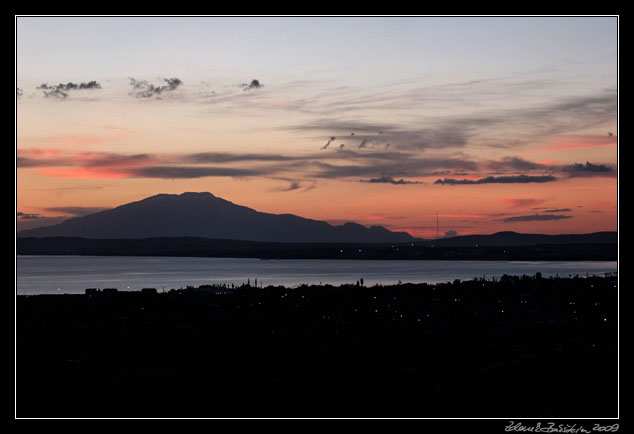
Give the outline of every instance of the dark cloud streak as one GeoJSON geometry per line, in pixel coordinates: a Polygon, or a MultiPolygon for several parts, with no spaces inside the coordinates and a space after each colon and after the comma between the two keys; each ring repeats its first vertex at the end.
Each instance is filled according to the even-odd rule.
{"type": "Polygon", "coordinates": [[[616,171],[611,167],[606,165],[600,164],[595,164],[588,162],[584,164],[577,163],[570,165],[556,167],[558,168],[556,169],[566,174],[570,177],[583,177],[606,176],[616,176],[616,171]]]}
{"type": "Polygon", "coordinates": [[[519,222],[538,221],[548,221],[566,219],[572,218],[572,216],[560,215],[551,215],[533,214],[535,215],[530,215],[510,217],[501,220],[502,222],[507,223],[519,222]]]}
{"type": "Polygon", "coordinates": [[[363,180],[365,179],[361,179],[360,182],[371,183],[387,183],[396,185],[417,184],[421,184],[420,182],[401,179],[397,180],[390,176],[383,176],[379,178],[374,178],[363,180]]]}
{"type": "Polygon", "coordinates": [[[255,168],[249,169],[221,167],[203,167],[181,166],[149,166],[151,167],[136,168],[125,170],[128,174],[134,177],[153,178],[178,179],[189,179],[205,177],[244,177],[264,175],[270,174],[271,170],[266,168],[255,168]]]}
{"type": "Polygon", "coordinates": [[[470,185],[479,184],[502,183],[538,183],[551,182],[557,180],[557,178],[553,176],[540,176],[519,175],[515,176],[501,176],[497,177],[491,176],[475,180],[469,180],[465,179],[461,180],[451,178],[439,179],[433,183],[435,184],[448,185],[470,185]]]}
{"type": "Polygon", "coordinates": [[[491,161],[486,163],[486,167],[491,170],[500,171],[521,171],[542,170],[551,168],[547,165],[537,163],[518,157],[512,157],[508,156],[503,158],[499,161],[491,161]]]}
{"type": "Polygon", "coordinates": [[[564,208],[560,209],[545,209],[542,211],[548,213],[563,212],[569,212],[572,210],[569,208],[564,208]]]}
{"type": "Polygon", "coordinates": [[[16,160],[17,168],[59,167],[85,167],[94,168],[119,166],[124,167],[131,164],[149,164],[157,159],[155,156],[148,154],[137,154],[129,155],[109,153],[82,153],[52,158],[32,156],[28,152],[22,151],[22,156],[19,151],[16,160]]]}

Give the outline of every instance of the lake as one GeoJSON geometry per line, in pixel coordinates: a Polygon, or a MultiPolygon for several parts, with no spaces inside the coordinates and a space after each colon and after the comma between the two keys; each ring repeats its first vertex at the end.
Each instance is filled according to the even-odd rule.
{"type": "Polygon", "coordinates": [[[301,260],[265,260],[241,258],[142,257],[101,256],[16,256],[16,287],[18,295],[64,293],[84,293],[86,288],[104,288],[113,287],[125,291],[138,291],[145,287],[153,287],[160,291],[209,284],[229,284],[240,285],[247,282],[268,285],[330,284],[335,285],[353,283],[362,278],[366,286],[378,284],[415,283],[435,283],[478,278],[498,278],[505,274],[514,275],[533,275],[540,271],[543,277],[579,275],[600,275],[617,272],[617,261],[433,261],[399,260],[301,260]]]}

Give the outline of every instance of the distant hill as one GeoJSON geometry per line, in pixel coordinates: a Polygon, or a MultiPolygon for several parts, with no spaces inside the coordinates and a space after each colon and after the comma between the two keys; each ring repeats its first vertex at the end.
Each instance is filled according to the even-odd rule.
{"type": "Polygon", "coordinates": [[[600,232],[585,234],[568,234],[554,235],[532,234],[525,234],[509,231],[505,231],[487,235],[470,235],[439,239],[433,242],[436,246],[455,247],[470,247],[479,246],[483,247],[500,246],[525,246],[548,245],[592,244],[618,244],[618,232],[600,232]]]}
{"type": "Polygon", "coordinates": [[[192,237],[270,242],[291,242],[399,243],[417,240],[406,232],[392,232],[381,226],[366,227],[355,223],[346,223],[337,227],[323,221],[313,220],[290,214],[279,215],[260,212],[231,202],[208,193],[190,193],[177,194],[161,194],[82,217],[72,218],[56,225],[17,232],[18,238],[33,237],[79,237],[93,239],[142,239],[158,237],[192,237]]]}

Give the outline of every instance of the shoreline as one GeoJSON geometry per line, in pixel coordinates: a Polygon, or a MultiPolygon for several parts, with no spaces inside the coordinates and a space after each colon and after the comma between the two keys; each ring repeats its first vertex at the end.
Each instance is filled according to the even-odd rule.
{"type": "Polygon", "coordinates": [[[365,279],[367,285],[392,285],[399,281],[407,283],[442,283],[458,279],[467,280],[484,276],[488,279],[499,278],[503,275],[533,275],[540,271],[544,277],[600,275],[618,272],[618,261],[485,261],[471,260],[461,261],[441,260],[427,261],[413,260],[391,261],[343,259],[339,260],[319,259],[263,260],[252,258],[191,258],[144,256],[120,257],[114,256],[20,256],[16,257],[16,294],[83,293],[87,286],[104,287],[117,287],[122,290],[140,290],[148,285],[166,289],[213,284],[240,285],[255,278],[267,285],[329,284],[334,285],[354,283],[361,278],[365,279]]]}
{"type": "Polygon", "coordinates": [[[145,287],[138,290],[121,290],[116,287],[108,287],[98,288],[93,286],[85,289],[83,293],[58,293],[14,294],[18,297],[25,297],[59,295],[99,295],[105,292],[111,295],[118,294],[135,294],[143,292],[154,295],[170,293],[181,293],[227,291],[237,292],[251,289],[270,290],[275,289],[294,290],[310,288],[317,290],[325,290],[359,288],[392,290],[406,288],[432,289],[446,285],[458,285],[479,282],[485,285],[490,284],[506,284],[520,280],[534,280],[538,281],[557,280],[564,281],[582,279],[605,279],[616,282],[618,278],[618,271],[593,274],[588,273],[565,276],[544,276],[541,271],[531,275],[527,274],[505,274],[499,277],[491,276],[489,278],[476,276],[470,279],[450,279],[443,281],[409,282],[402,282],[386,284],[376,283],[365,286],[363,277],[355,283],[330,284],[326,283],[300,283],[288,285],[278,284],[257,285],[257,277],[253,286],[249,283],[243,283],[239,285],[223,283],[204,284],[196,286],[188,285],[179,288],[159,289],[155,287],[145,287]]]}
{"type": "Polygon", "coordinates": [[[16,254],[25,255],[136,256],[178,257],[252,258],[259,259],[336,259],[385,260],[500,260],[523,261],[527,260],[550,261],[564,261],[597,260],[612,261],[618,259],[618,242],[605,243],[595,242],[561,243],[555,244],[541,243],[525,245],[511,245],[481,240],[474,241],[467,245],[442,245],[452,240],[439,240],[439,244],[414,242],[408,243],[367,244],[353,243],[281,243],[193,238],[108,239],[107,239],[62,238],[16,238],[16,254]]]}

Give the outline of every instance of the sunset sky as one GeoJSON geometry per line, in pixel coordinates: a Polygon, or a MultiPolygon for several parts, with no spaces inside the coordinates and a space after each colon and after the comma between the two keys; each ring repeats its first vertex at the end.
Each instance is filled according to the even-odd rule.
{"type": "Polygon", "coordinates": [[[28,17],[18,16],[16,20],[16,204],[18,230],[57,223],[65,219],[113,207],[161,193],[206,192],[262,212],[294,214],[338,224],[348,221],[406,231],[418,237],[435,238],[437,212],[441,236],[493,233],[506,230],[527,233],[583,233],[617,230],[618,96],[618,17],[28,17]]]}

